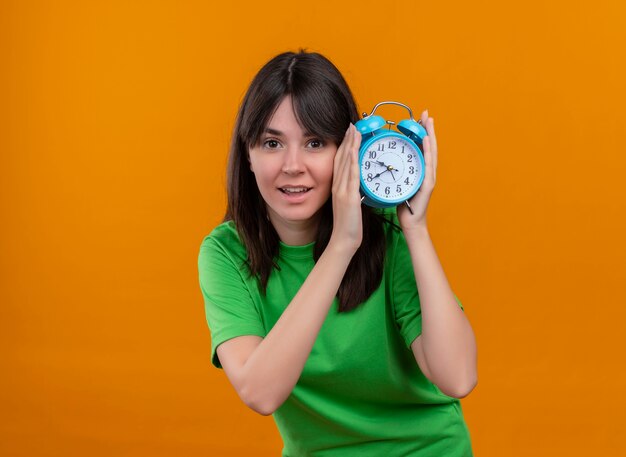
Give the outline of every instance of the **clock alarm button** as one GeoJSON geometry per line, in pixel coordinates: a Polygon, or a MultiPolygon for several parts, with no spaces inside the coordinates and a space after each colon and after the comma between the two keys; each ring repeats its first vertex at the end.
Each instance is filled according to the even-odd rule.
{"type": "Polygon", "coordinates": [[[368,135],[378,130],[387,125],[385,119],[380,116],[376,115],[372,115],[360,120],[355,123],[355,126],[359,132],[363,135],[368,135]]]}
{"type": "Polygon", "coordinates": [[[424,136],[427,136],[427,132],[423,126],[419,123],[411,119],[406,119],[399,122],[397,126],[398,130],[399,130],[418,144],[422,144],[424,136]]]}

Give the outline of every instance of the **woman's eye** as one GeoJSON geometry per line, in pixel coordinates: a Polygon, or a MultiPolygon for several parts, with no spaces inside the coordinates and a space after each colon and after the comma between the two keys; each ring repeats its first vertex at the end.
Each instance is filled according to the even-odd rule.
{"type": "Polygon", "coordinates": [[[315,139],[309,142],[310,147],[315,148],[319,148],[323,147],[323,143],[321,140],[315,139]]]}
{"type": "Polygon", "coordinates": [[[264,142],[264,146],[271,149],[276,148],[280,145],[279,144],[278,141],[274,140],[268,140],[264,142]]]}

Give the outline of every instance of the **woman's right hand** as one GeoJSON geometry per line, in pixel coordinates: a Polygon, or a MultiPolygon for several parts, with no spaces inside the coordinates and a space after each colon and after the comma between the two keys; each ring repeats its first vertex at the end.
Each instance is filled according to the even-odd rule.
{"type": "Polygon", "coordinates": [[[332,233],[329,244],[347,252],[352,256],[361,244],[363,236],[361,198],[359,190],[360,182],[358,159],[358,153],[361,142],[361,135],[353,124],[350,124],[345,136],[335,155],[334,162],[332,192],[333,214],[334,221],[332,233]]]}

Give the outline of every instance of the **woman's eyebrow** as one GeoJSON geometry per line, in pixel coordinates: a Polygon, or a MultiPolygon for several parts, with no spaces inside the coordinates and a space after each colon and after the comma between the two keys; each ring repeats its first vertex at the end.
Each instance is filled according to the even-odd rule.
{"type": "Polygon", "coordinates": [[[265,128],[264,133],[268,133],[272,135],[281,136],[283,135],[283,133],[277,130],[270,128],[265,128]]]}
{"type": "MultiPolygon", "coordinates": [[[[266,134],[276,136],[280,137],[282,137],[285,135],[280,130],[276,130],[272,128],[268,127],[266,127],[263,131],[263,133],[268,133],[266,134]]],[[[305,132],[304,133],[304,138],[310,139],[313,138],[317,138],[320,136],[313,133],[305,132]]]]}
{"type": "MultiPolygon", "coordinates": [[[[284,136],[283,132],[268,127],[264,129],[263,133],[267,133],[271,135],[280,136],[284,136]]],[[[308,138],[316,137],[319,136],[311,132],[304,132],[303,137],[308,138]]]]}

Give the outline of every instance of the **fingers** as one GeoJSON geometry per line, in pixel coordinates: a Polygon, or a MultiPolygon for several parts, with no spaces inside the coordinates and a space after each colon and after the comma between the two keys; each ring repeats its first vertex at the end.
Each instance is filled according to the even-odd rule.
{"type": "Polygon", "coordinates": [[[343,140],[339,146],[334,159],[333,182],[337,184],[340,173],[341,168],[342,169],[343,160],[345,156],[344,152],[350,131],[350,127],[349,126],[345,133],[343,140]]]}
{"type": "Polygon", "coordinates": [[[425,171],[426,175],[425,179],[430,175],[434,184],[436,180],[436,163],[435,161],[436,157],[433,152],[432,143],[430,136],[425,136],[423,143],[424,149],[425,171]]]}
{"type": "Polygon", "coordinates": [[[423,127],[424,126],[426,128],[428,117],[428,110],[424,110],[426,111],[423,111],[420,117],[420,121],[423,127]]]}
{"type": "Polygon", "coordinates": [[[428,110],[424,110],[420,118],[422,125],[426,130],[429,138],[430,151],[432,158],[431,162],[433,167],[434,172],[436,172],[438,155],[437,142],[435,134],[434,123],[434,118],[428,116],[428,110]]]}
{"type": "Polygon", "coordinates": [[[336,159],[336,165],[334,179],[336,183],[335,192],[345,192],[349,194],[353,192],[354,182],[359,182],[358,153],[361,138],[360,134],[352,124],[351,124],[344,139],[338,151],[336,159]]]}
{"type": "Polygon", "coordinates": [[[432,156],[429,136],[426,136],[423,141],[424,155],[425,164],[426,170],[430,169],[432,166],[432,156]]]}
{"type": "Polygon", "coordinates": [[[361,135],[356,128],[357,127],[352,126],[354,133],[354,137],[352,146],[352,150],[350,153],[351,160],[350,165],[350,177],[348,185],[350,193],[357,193],[360,183],[360,173],[358,159],[359,155],[359,151],[361,143],[361,135]]]}
{"type": "Polygon", "coordinates": [[[352,149],[353,138],[352,123],[348,129],[344,140],[340,146],[339,168],[337,170],[337,191],[345,191],[347,184],[349,173],[346,164],[348,164],[350,159],[350,153],[352,149]]]}

